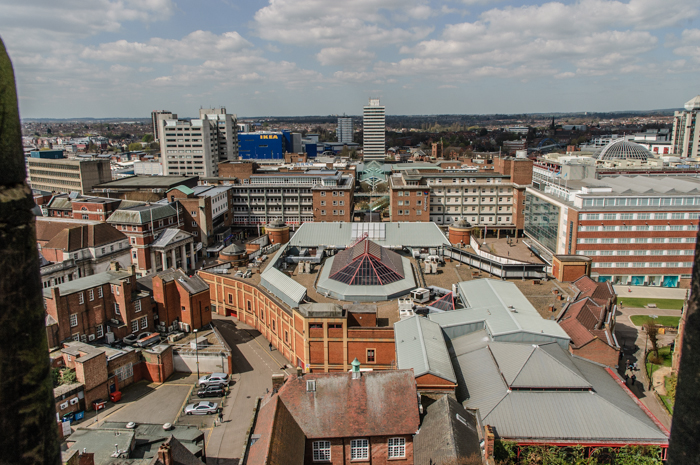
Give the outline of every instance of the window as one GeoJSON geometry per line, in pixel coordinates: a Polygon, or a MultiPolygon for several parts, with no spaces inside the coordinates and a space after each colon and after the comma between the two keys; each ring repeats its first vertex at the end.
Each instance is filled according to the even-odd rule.
{"type": "Polygon", "coordinates": [[[78,294],[78,300],[79,304],[83,304],[84,302],[84,295],[82,292],[78,294]]]}
{"type": "Polygon", "coordinates": [[[94,299],[94,290],[90,289],[89,291],[88,289],[88,296],[90,301],[93,301],[94,299]]]}
{"type": "Polygon", "coordinates": [[[97,325],[96,328],[96,337],[99,338],[103,337],[104,334],[102,325],[97,325]]]}
{"type": "Polygon", "coordinates": [[[137,319],[133,319],[131,323],[132,333],[136,333],[139,329],[139,323],[137,319]]]}
{"type": "Polygon", "coordinates": [[[141,329],[143,329],[147,328],[148,324],[148,321],[147,316],[145,316],[140,319],[140,323],[141,329]]]}
{"type": "Polygon", "coordinates": [[[369,448],[367,439],[358,439],[351,441],[351,460],[360,459],[367,459],[369,456],[369,448]]]}
{"type": "Polygon", "coordinates": [[[320,194],[320,196],[326,196],[326,192],[325,191],[321,191],[320,194]]]}
{"type": "Polygon", "coordinates": [[[232,294],[228,294],[228,303],[231,304],[233,303],[233,298],[232,294]]]}
{"type": "Polygon", "coordinates": [[[133,377],[133,366],[132,362],[122,366],[116,369],[115,369],[114,373],[117,378],[120,382],[124,381],[129,378],[133,377]]]}
{"type": "Polygon", "coordinates": [[[103,291],[101,287],[97,288],[98,293],[98,297],[101,298],[103,297],[103,291]]]}
{"type": "Polygon", "coordinates": [[[604,220],[612,220],[616,219],[616,214],[604,214],[603,217],[604,220]]]}
{"type": "Polygon", "coordinates": [[[405,438],[389,438],[388,443],[388,458],[400,458],[405,457],[405,438]]]}
{"type": "Polygon", "coordinates": [[[140,312],[142,310],[141,305],[141,300],[137,300],[136,302],[135,300],[134,306],[135,312],[140,312]]]}
{"type": "Polygon", "coordinates": [[[196,221],[192,221],[192,227],[197,227],[197,223],[196,221]]]}
{"type": "Polygon", "coordinates": [[[331,461],[331,454],[330,441],[314,441],[312,445],[313,457],[313,461],[331,461]]]}
{"type": "Polygon", "coordinates": [[[367,349],[367,354],[366,352],[367,358],[367,363],[375,363],[375,350],[373,349],[367,349]]]}
{"type": "Polygon", "coordinates": [[[70,317],[70,326],[72,327],[76,327],[78,324],[77,314],[71,314],[70,317]]]}
{"type": "Polygon", "coordinates": [[[192,217],[196,217],[197,216],[197,212],[195,211],[191,211],[191,215],[192,217]]]}
{"type": "Polygon", "coordinates": [[[114,305],[115,313],[116,315],[120,315],[120,311],[119,304],[115,302],[114,305]]]}

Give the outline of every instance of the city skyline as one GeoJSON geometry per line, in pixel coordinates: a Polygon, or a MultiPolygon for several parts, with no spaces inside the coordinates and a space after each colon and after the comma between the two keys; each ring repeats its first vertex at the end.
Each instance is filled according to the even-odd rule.
{"type": "Polygon", "coordinates": [[[452,114],[605,111],[677,108],[700,92],[696,79],[700,66],[700,6],[693,0],[666,2],[658,0],[581,0],[577,2],[456,0],[449,1],[397,0],[326,2],[319,0],[280,0],[191,4],[175,0],[121,1],[103,0],[98,5],[87,0],[74,0],[67,6],[43,0],[19,3],[1,0],[0,34],[14,63],[23,118],[148,117],[151,111],[164,108],[184,116],[194,116],[191,108],[224,106],[237,115],[288,115],[358,114],[370,95],[379,97],[392,114],[452,114]]]}

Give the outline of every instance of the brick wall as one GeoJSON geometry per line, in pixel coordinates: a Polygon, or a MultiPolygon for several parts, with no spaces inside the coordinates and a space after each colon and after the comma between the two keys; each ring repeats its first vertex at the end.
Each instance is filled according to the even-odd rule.
{"type": "Polygon", "coordinates": [[[315,222],[352,222],[353,206],[353,193],[352,189],[339,189],[335,190],[327,189],[314,189],[312,192],[312,200],[314,219],[315,222]],[[332,204],[336,201],[336,205],[332,204]],[[336,214],[332,214],[335,210],[336,214]]]}
{"type": "Polygon", "coordinates": [[[430,221],[429,206],[430,198],[428,186],[421,189],[404,189],[392,187],[390,190],[390,213],[392,221],[425,222],[430,221]],[[400,209],[403,214],[398,214],[400,209]],[[402,201],[402,205],[398,204],[402,201]],[[409,202],[408,206],[405,202],[409,202]]]}
{"type": "Polygon", "coordinates": [[[454,392],[456,385],[452,382],[431,374],[426,374],[416,378],[417,388],[419,391],[440,392],[454,392]]]}
{"type": "Polygon", "coordinates": [[[227,178],[250,179],[250,176],[255,172],[256,164],[252,163],[247,163],[225,162],[218,165],[219,177],[227,178]]]}
{"type": "Polygon", "coordinates": [[[359,463],[370,463],[377,465],[395,464],[397,463],[411,465],[414,463],[413,456],[413,447],[412,436],[408,435],[399,435],[395,436],[380,436],[349,438],[319,438],[306,440],[305,457],[304,463],[308,465],[312,465],[319,462],[313,462],[313,441],[324,440],[330,441],[331,445],[331,461],[326,463],[334,464],[359,463]],[[367,439],[368,443],[370,460],[351,460],[351,447],[353,439],[367,439]],[[388,440],[395,437],[402,437],[405,441],[405,457],[401,458],[388,458],[388,440]]]}

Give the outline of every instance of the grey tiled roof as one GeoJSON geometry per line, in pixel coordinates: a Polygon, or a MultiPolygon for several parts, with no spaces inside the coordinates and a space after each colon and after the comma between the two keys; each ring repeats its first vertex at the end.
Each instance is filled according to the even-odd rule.
{"type": "Polygon", "coordinates": [[[169,205],[159,205],[138,205],[127,208],[121,208],[115,211],[107,220],[108,223],[125,224],[145,224],[151,221],[155,221],[172,216],[175,216],[177,213],[173,207],[169,205]]]}
{"type": "Polygon", "coordinates": [[[157,276],[167,282],[177,281],[188,293],[192,295],[207,291],[209,287],[204,280],[197,275],[189,276],[180,269],[171,269],[173,268],[157,273],[157,276]]]}

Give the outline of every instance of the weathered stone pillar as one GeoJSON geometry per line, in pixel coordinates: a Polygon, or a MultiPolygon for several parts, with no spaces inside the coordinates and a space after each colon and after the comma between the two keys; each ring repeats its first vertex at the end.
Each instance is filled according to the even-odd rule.
{"type": "Polygon", "coordinates": [[[25,181],[26,175],[19,115],[13,70],[3,42],[0,39],[0,168],[0,281],[0,431],[0,462],[10,464],[60,464],[60,457],[53,389],[45,326],[45,314],[39,268],[32,194],[25,181]]]}

